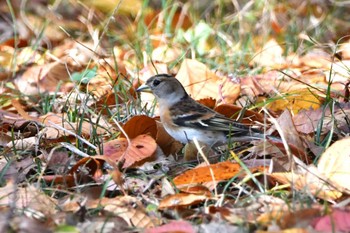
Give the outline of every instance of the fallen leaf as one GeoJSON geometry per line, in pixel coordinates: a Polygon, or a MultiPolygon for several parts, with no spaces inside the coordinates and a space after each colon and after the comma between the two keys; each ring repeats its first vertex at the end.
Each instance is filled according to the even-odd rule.
{"type": "Polygon", "coordinates": [[[46,92],[53,92],[58,91],[57,88],[61,82],[65,82],[70,80],[69,77],[69,71],[66,65],[62,64],[58,62],[53,62],[53,63],[42,65],[37,66],[33,66],[25,70],[25,71],[21,76],[16,78],[14,82],[19,91],[26,95],[33,95],[46,92]]]}
{"type": "Polygon", "coordinates": [[[146,230],[146,233],[169,233],[173,232],[184,233],[193,233],[197,232],[194,228],[189,222],[185,221],[177,220],[179,221],[171,221],[171,222],[161,226],[159,226],[152,228],[146,230]]]}
{"type": "Polygon", "coordinates": [[[328,53],[320,49],[313,49],[315,50],[310,50],[309,52],[300,58],[301,64],[307,67],[318,68],[323,68],[327,69],[331,66],[332,60],[331,55],[328,53]]]}
{"type": "Polygon", "coordinates": [[[216,100],[214,98],[210,97],[208,98],[206,98],[197,100],[197,102],[208,107],[212,109],[214,109],[216,105],[216,100]]]}
{"type": "Polygon", "coordinates": [[[193,185],[184,186],[178,189],[183,193],[186,193],[198,195],[202,195],[211,196],[211,194],[210,190],[206,187],[202,185],[195,184],[193,185]]]}
{"type": "Polygon", "coordinates": [[[59,175],[47,175],[43,176],[43,180],[47,182],[47,183],[51,183],[57,185],[65,185],[68,187],[72,187],[78,183],[82,184],[90,182],[93,180],[98,182],[103,174],[102,167],[104,161],[100,159],[97,155],[93,157],[86,157],[81,159],[69,170],[67,174],[59,175]]]}
{"type": "Polygon", "coordinates": [[[57,212],[57,200],[47,195],[43,192],[32,185],[28,183],[27,187],[17,187],[17,185],[12,182],[7,182],[6,186],[0,188],[0,206],[10,206],[17,209],[31,209],[34,211],[38,211],[41,215],[48,216],[54,216],[57,212]]]}
{"type": "Polygon", "coordinates": [[[244,109],[241,107],[231,104],[221,104],[216,107],[215,108],[214,110],[223,115],[229,118],[238,119],[242,119],[239,121],[245,124],[251,124],[254,122],[259,122],[264,123],[264,117],[262,114],[252,111],[253,110],[244,109]]]}
{"type": "Polygon", "coordinates": [[[321,232],[349,232],[350,230],[350,212],[347,210],[335,209],[328,215],[319,218],[314,220],[312,224],[315,230],[321,232]]]}
{"type": "Polygon", "coordinates": [[[315,93],[308,89],[301,89],[297,90],[294,90],[286,93],[279,99],[274,100],[274,101],[267,105],[269,109],[276,112],[283,111],[287,108],[287,109],[291,110],[294,114],[298,113],[300,110],[305,109],[310,109],[310,108],[315,110],[319,108],[321,106],[322,102],[321,98],[315,93]]]}
{"type": "Polygon", "coordinates": [[[296,114],[293,118],[293,120],[297,130],[302,133],[307,134],[314,133],[319,126],[320,119],[323,119],[322,134],[326,134],[327,133],[334,128],[334,124],[336,125],[337,133],[339,129],[341,132],[342,130],[345,134],[350,132],[348,125],[347,118],[350,114],[350,103],[341,103],[338,105],[334,106],[331,113],[330,108],[313,110],[302,110],[296,114]]]}
{"type": "Polygon", "coordinates": [[[331,183],[333,184],[350,194],[350,181],[349,183],[350,177],[350,152],[349,148],[350,142],[350,136],[345,138],[337,141],[330,146],[321,156],[317,166],[319,171],[327,178],[330,179],[331,183]]]}
{"type": "Polygon", "coordinates": [[[86,198],[85,196],[86,201],[82,201],[83,198],[78,196],[73,199],[67,199],[67,201],[61,204],[61,208],[65,211],[76,211],[83,205],[88,209],[94,209],[102,207],[104,211],[106,211],[110,214],[114,214],[120,217],[125,220],[130,227],[147,228],[160,224],[160,220],[154,217],[148,216],[143,207],[136,197],[128,196],[118,196],[114,198],[110,198],[104,197],[95,199],[93,198],[86,198]],[[77,203],[82,202],[82,204],[77,205],[77,203]]]}
{"type": "Polygon", "coordinates": [[[283,184],[289,184],[293,188],[300,191],[309,192],[314,195],[325,200],[335,200],[343,195],[337,190],[332,186],[329,183],[325,182],[326,178],[323,178],[320,172],[316,168],[308,167],[309,171],[313,171],[305,174],[298,174],[290,172],[284,173],[273,173],[269,175],[279,182],[283,184]]]}
{"type": "Polygon", "coordinates": [[[216,180],[214,181],[217,181],[226,180],[231,178],[240,172],[241,168],[239,164],[228,162],[230,161],[224,161],[226,162],[222,162],[215,164],[213,164],[209,166],[199,167],[189,170],[180,175],[176,177],[175,177],[173,181],[175,185],[191,184],[198,183],[213,181],[213,178],[216,180]],[[214,177],[211,174],[211,170],[214,175],[214,177]]]}
{"type": "Polygon", "coordinates": [[[185,193],[179,193],[171,195],[170,195],[162,199],[158,207],[160,209],[164,209],[180,207],[187,206],[200,203],[208,199],[211,196],[204,195],[200,195],[185,193]]]}
{"type": "Polygon", "coordinates": [[[275,39],[270,39],[263,47],[253,58],[251,62],[251,63],[256,64],[260,66],[266,67],[279,68],[283,65],[285,64],[285,60],[283,56],[283,50],[281,46],[279,45],[275,39]]]}
{"type": "Polygon", "coordinates": [[[154,61],[168,63],[174,61],[180,57],[181,55],[181,50],[177,48],[173,47],[169,47],[168,45],[164,45],[155,48],[152,53],[152,60],[154,61]]]}
{"type": "Polygon", "coordinates": [[[295,231],[291,229],[296,229],[310,225],[311,222],[316,218],[320,216],[320,209],[316,208],[309,208],[307,209],[303,209],[294,211],[289,209],[290,210],[275,210],[264,213],[258,217],[257,221],[261,224],[264,225],[268,225],[272,223],[272,222],[276,222],[281,229],[286,229],[291,230],[287,232],[303,232],[299,230],[295,231]]]}
{"type": "Polygon", "coordinates": [[[94,7],[106,13],[112,13],[114,9],[118,9],[118,14],[127,14],[136,15],[142,8],[142,2],[139,0],[132,0],[124,2],[117,2],[113,0],[95,1],[97,0],[85,0],[81,1],[83,2],[91,7],[94,7]]]}
{"type": "Polygon", "coordinates": [[[81,135],[85,137],[90,137],[94,126],[95,133],[99,135],[105,134],[106,130],[98,126],[96,127],[89,122],[85,121],[81,122],[72,122],[67,119],[68,118],[66,114],[60,114],[48,113],[40,117],[39,118],[39,122],[47,125],[41,131],[42,134],[44,134],[46,139],[58,139],[62,137],[81,135]]]}
{"type": "Polygon", "coordinates": [[[232,81],[226,77],[221,77],[217,75],[206,67],[206,65],[198,61],[189,59],[185,59],[182,63],[179,71],[176,76],[176,77],[182,84],[189,95],[194,99],[213,98],[215,99],[219,97],[220,101],[227,103],[234,103],[240,94],[240,84],[232,81]]]}
{"type": "MultiPolygon", "coordinates": [[[[128,137],[132,139],[142,134],[148,134],[154,138],[155,140],[157,133],[157,127],[156,122],[153,118],[143,115],[139,115],[141,116],[135,116],[130,119],[123,125],[123,129],[128,136],[128,137]]],[[[126,137],[122,133],[121,137],[126,137]]]]}
{"type": "MultiPolygon", "coordinates": [[[[131,145],[128,145],[127,139],[123,138],[116,139],[108,142],[103,145],[103,153],[105,157],[109,160],[114,161],[119,161],[124,158],[125,160],[123,167],[124,169],[133,165],[137,162],[143,161],[143,160],[151,157],[154,153],[156,151],[157,145],[155,141],[151,136],[143,134],[131,139],[131,145]]],[[[101,158],[103,159],[103,155],[101,158]]]]}

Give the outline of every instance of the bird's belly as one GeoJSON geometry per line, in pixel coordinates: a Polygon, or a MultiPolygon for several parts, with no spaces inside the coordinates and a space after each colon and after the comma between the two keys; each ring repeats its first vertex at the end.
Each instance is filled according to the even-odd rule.
{"type": "Polygon", "coordinates": [[[226,141],[226,139],[225,135],[221,132],[199,130],[196,130],[187,128],[185,129],[180,128],[174,129],[170,129],[166,127],[165,126],[166,131],[174,138],[182,143],[187,143],[191,141],[195,138],[199,141],[206,144],[210,146],[212,146],[218,143],[222,143],[226,141]]]}

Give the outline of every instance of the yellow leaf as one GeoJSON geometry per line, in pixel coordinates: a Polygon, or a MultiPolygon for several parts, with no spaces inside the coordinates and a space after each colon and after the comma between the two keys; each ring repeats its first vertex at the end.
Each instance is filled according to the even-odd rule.
{"type": "Polygon", "coordinates": [[[350,136],[341,140],[337,141],[328,148],[322,155],[319,161],[318,166],[319,171],[332,181],[336,186],[346,190],[349,194],[350,192],[350,152],[349,148],[350,142],[350,136]]]}
{"type": "Polygon", "coordinates": [[[204,64],[198,61],[191,59],[185,59],[181,65],[180,69],[176,77],[183,85],[188,93],[192,98],[197,99],[210,98],[219,99],[227,103],[232,103],[239,97],[241,89],[241,85],[232,81],[228,78],[219,76],[213,72],[204,64]]]}
{"type": "Polygon", "coordinates": [[[294,90],[285,94],[285,97],[276,100],[267,106],[270,110],[278,112],[279,111],[284,111],[286,108],[290,110],[295,114],[299,112],[300,110],[305,109],[314,109],[314,110],[319,108],[321,104],[321,98],[314,93],[307,89],[302,89],[298,90],[294,90]]]}
{"type": "Polygon", "coordinates": [[[119,7],[117,12],[119,13],[126,14],[136,15],[141,8],[142,8],[142,4],[141,0],[130,0],[126,1],[120,0],[117,1],[113,0],[83,0],[84,3],[92,6],[104,12],[108,13],[113,11],[117,6],[119,7]]]}

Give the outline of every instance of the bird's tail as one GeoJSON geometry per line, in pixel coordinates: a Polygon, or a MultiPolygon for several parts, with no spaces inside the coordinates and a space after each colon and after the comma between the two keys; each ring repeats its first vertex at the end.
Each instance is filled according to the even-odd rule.
{"type": "Polygon", "coordinates": [[[281,141],[281,139],[277,137],[269,135],[263,132],[253,128],[245,126],[239,125],[239,127],[236,126],[231,128],[227,133],[227,138],[232,141],[239,142],[247,142],[255,140],[259,140],[264,139],[276,141],[281,141]]]}

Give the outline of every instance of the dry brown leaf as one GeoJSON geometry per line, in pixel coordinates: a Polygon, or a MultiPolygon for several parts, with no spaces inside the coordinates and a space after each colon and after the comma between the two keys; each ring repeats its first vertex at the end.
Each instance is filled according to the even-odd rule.
{"type": "Polygon", "coordinates": [[[100,181],[101,176],[103,175],[102,166],[104,161],[96,155],[92,157],[86,157],[81,159],[69,170],[67,174],[61,175],[47,175],[43,176],[43,180],[49,183],[57,185],[66,185],[67,187],[71,187],[80,183],[84,183],[91,182],[93,177],[93,181],[100,181]]]}
{"type": "Polygon", "coordinates": [[[117,185],[123,190],[122,188],[124,183],[124,179],[123,174],[119,169],[117,166],[113,166],[113,169],[108,171],[109,174],[116,185],[117,185]]]}
{"type": "MultiPolygon", "coordinates": [[[[164,27],[163,23],[163,19],[165,12],[160,9],[151,11],[149,9],[144,16],[144,21],[148,28],[152,28],[155,27],[154,32],[155,35],[159,35],[159,43],[153,44],[154,47],[157,47],[167,42],[168,41],[165,41],[163,29],[159,27],[164,27]],[[159,20],[154,20],[157,19],[159,20]]],[[[177,30],[181,28],[185,30],[192,26],[191,18],[189,16],[185,7],[181,7],[183,8],[176,8],[178,9],[170,20],[172,20],[171,23],[171,28],[175,30],[177,30]]]]}
{"type": "Polygon", "coordinates": [[[5,187],[0,188],[0,206],[7,206],[11,205],[12,208],[25,209],[31,209],[37,211],[46,216],[54,216],[57,211],[57,201],[44,193],[32,185],[28,184],[26,188],[19,187],[11,182],[7,182],[5,187]]]}
{"type": "Polygon", "coordinates": [[[282,229],[286,229],[291,228],[288,232],[304,232],[297,228],[306,225],[310,225],[310,222],[317,217],[321,216],[321,210],[317,208],[308,208],[310,209],[305,209],[299,210],[292,212],[292,210],[274,210],[270,212],[267,212],[259,216],[257,220],[260,224],[264,225],[268,225],[272,223],[273,222],[277,222],[278,226],[282,229]]]}
{"type": "MultiPolygon", "coordinates": [[[[184,161],[200,161],[200,157],[198,149],[198,146],[192,142],[187,142],[183,148],[183,150],[184,158],[183,156],[184,161]]],[[[216,152],[210,147],[206,144],[201,142],[198,142],[199,145],[203,152],[209,157],[215,156],[216,154],[216,152]]]]}
{"type": "MultiPolygon", "coordinates": [[[[242,95],[247,95],[251,99],[253,99],[260,95],[272,94],[276,99],[281,98],[280,109],[284,110],[283,106],[287,103],[293,99],[293,96],[288,97],[280,94],[280,93],[293,94],[294,92],[294,98],[297,100],[302,100],[302,98],[295,98],[295,97],[299,97],[295,94],[300,94],[300,90],[304,90],[309,95],[316,95],[314,96],[323,95],[313,90],[311,92],[308,85],[315,85],[314,81],[308,76],[301,75],[300,72],[295,71],[295,73],[292,72],[288,73],[288,76],[281,72],[275,71],[270,71],[263,74],[252,76],[245,77],[241,78],[242,90],[242,95]]],[[[327,88],[327,83],[325,83],[323,87],[327,88]]],[[[313,100],[311,96],[309,96],[308,99],[313,100]]],[[[268,102],[272,102],[270,97],[268,102]]],[[[301,106],[306,106],[306,103],[301,106]]]]}
{"type": "Polygon", "coordinates": [[[216,105],[216,100],[214,98],[208,97],[210,98],[206,98],[197,100],[197,102],[206,106],[212,109],[214,109],[216,105]]]}
{"type": "Polygon", "coordinates": [[[197,99],[201,99],[210,97],[215,99],[219,98],[219,102],[222,101],[226,103],[234,103],[240,94],[240,84],[233,81],[226,77],[220,77],[210,70],[202,63],[196,60],[189,59],[185,59],[182,63],[179,71],[175,77],[181,82],[185,89],[192,98],[197,99]]]}
{"type": "Polygon", "coordinates": [[[244,109],[244,111],[241,107],[231,104],[222,104],[220,105],[216,106],[214,110],[223,115],[229,118],[237,119],[242,113],[243,115],[243,117],[241,121],[239,121],[245,124],[252,124],[252,123],[257,121],[263,123],[264,121],[264,116],[261,114],[250,110],[244,109]]]}
{"type": "Polygon", "coordinates": [[[13,138],[11,136],[6,134],[5,132],[1,131],[0,132],[0,146],[2,146],[3,147],[9,145],[7,144],[13,140],[13,138]]]}
{"type": "Polygon", "coordinates": [[[38,137],[28,137],[30,138],[26,138],[14,140],[7,143],[6,147],[11,148],[15,148],[19,150],[30,150],[34,148],[35,146],[39,145],[39,141],[38,137]]]}
{"type": "MultiPolygon", "coordinates": [[[[169,73],[169,71],[167,66],[168,65],[162,62],[155,62],[153,63],[148,64],[140,71],[139,76],[139,80],[140,80],[144,83],[151,77],[157,74],[169,73]]],[[[135,88],[138,86],[134,86],[135,88]]]]}
{"type": "Polygon", "coordinates": [[[337,82],[345,84],[345,83],[349,82],[349,74],[350,60],[342,60],[342,61],[331,63],[329,65],[329,72],[327,72],[325,76],[326,78],[326,82],[337,82]]]}
{"type": "Polygon", "coordinates": [[[181,50],[173,47],[169,47],[168,45],[162,45],[164,46],[160,46],[154,49],[152,53],[152,60],[154,61],[168,63],[174,61],[180,57],[181,55],[181,50]]]}
{"type": "Polygon", "coordinates": [[[87,169],[89,173],[88,175],[96,180],[98,180],[102,175],[103,174],[102,169],[103,161],[100,160],[95,158],[96,157],[92,156],[90,157],[86,157],[81,159],[69,170],[68,174],[74,175],[75,173],[79,173],[86,169],[82,169],[82,167],[87,168],[89,169],[87,169]]]}
{"type": "MultiPolygon", "coordinates": [[[[279,117],[277,121],[286,140],[289,145],[293,145],[295,147],[299,150],[305,152],[302,154],[306,154],[305,147],[303,144],[295,127],[292,120],[292,116],[289,110],[285,110],[279,117]]],[[[302,160],[307,162],[307,158],[299,158],[302,160]]],[[[300,154],[295,156],[300,157],[300,154]]]]}
{"type": "Polygon", "coordinates": [[[283,50],[280,45],[279,45],[275,39],[270,39],[263,47],[254,57],[251,62],[251,63],[256,64],[260,66],[266,67],[279,68],[283,65],[285,64],[285,59],[283,56],[283,50]]]}
{"type": "MultiPolygon", "coordinates": [[[[53,92],[57,91],[57,86],[58,88],[59,83],[68,81],[70,80],[69,75],[69,71],[67,71],[67,67],[65,65],[58,62],[53,62],[53,63],[42,65],[30,67],[19,77],[14,80],[16,86],[23,94],[28,95],[33,95],[46,92],[53,92]]],[[[61,84],[61,88],[63,87],[61,84]]]]}
{"type": "Polygon", "coordinates": [[[326,179],[322,177],[319,171],[315,168],[309,167],[309,171],[313,171],[305,174],[298,174],[289,172],[285,173],[272,173],[270,176],[283,184],[290,184],[292,188],[303,191],[309,192],[314,195],[325,200],[334,200],[342,196],[342,193],[338,191],[332,186],[329,183],[325,182],[326,179]]]}
{"type": "MultiPolygon", "coordinates": [[[[156,150],[157,146],[156,142],[151,136],[143,134],[131,139],[131,145],[128,145],[127,139],[123,138],[116,139],[108,142],[103,145],[103,150],[105,159],[115,161],[119,161],[122,159],[126,159],[123,166],[124,168],[129,167],[133,165],[138,162],[140,162],[146,159],[150,159],[156,150]]],[[[103,159],[103,155],[101,158],[103,159]]]]}
{"type": "MultiPolygon", "coordinates": [[[[90,123],[85,121],[81,123],[79,122],[68,122],[67,115],[61,114],[48,113],[46,115],[39,117],[39,122],[44,124],[47,126],[40,132],[45,133],[46,139],[58,139],[65,136],[73,136],[78,133],[81,137],[81,135],[85,137],[90,137],[92,130],[94,126],[90,123]],[[64,128],[65,130],[60,129],[64,128]],[[78,132],[79,129],[79,134],[78,132]]],[[[107,131],[101,127],[95,127],[97,135],[102,135],[107,131]]]]}
{"type": "Polygon", "coordinates": [[[12,72],[16,71],[18,68],[17,66],[13,68],[11,68],[11,64],[13,60],[14,52],[14,48],[7,46],[1,45],[0,48],[0,67],[2,67],[2,69],[0,75],[0,81],[3,81],[9,78],[11,73],[12,72]]]}
{"type": "Polygon", "coordinates": [[[318,126],[320,119],[323,118],[322,134],[326,134],[330,130],[334,130],[334,123],[336,124],[336,128],[338,133],[338,129],[344,132],[345,134],[350,132],[348,125],[347,118],[350,114],[350,103],[341,103],[337,106],[333,106],[332,113],[328,107],[326,110],[321,109],[313,110],[303,110],[293,117],[293,120],[297,130],[302,133],[307,134],[314,133],[318,126]]]}
{"type": "Polygon", "coordinates": [[[153,227],[160,224],[160,219],[155,217],[148,216],[143,207],[141,203],[135,197],[127,196],[121,196],[123,197],[111,198],[113,199],[104,198],[100,201],[98,200],[100,204],[104,207],[104,210],[113,213],[122,218],[131,226],[135,226],[139,228],[148,228],[153,227]]]}
{"type": "Polygon", "coordinates": [[[118,196],[114,198],[107,198],[105,197],[97,199],[87,198],[83,198],[78,196],[73,199],[67,199],[67,201],[63,203],[61,207],[65,211],[78,211],[82,205],[83,205],[88,209],[95,209],[101,207],[105,210],[122,218],[127,222],[129,226],[143,228],[148,228],[160,224],[160,220],[153,217],[148,216],[143,207],[136,197],[128,196],[118,196]],[[85,204],[77,205],[80,202],[85,204]]]}
{"type": "Polygon", "coordinates": [[[339,50],[336,52],[340,52],[341,54],[342,59],[345,60],[349,60],[350,58],[350,40],[347,41],[347,42],[340,44],[339,50]]]}
{"type": "Polygon", "coordinates": [[[213,164],[209,166],[199,167],[189,170],[178,176],[174,178],[174,184],[178,186],[178,185],[189,184],[199,183],[213,181],[213,178],[210,169],[213,172],[215,180],[218,181],[229,179],[236,175],[238,173],[239,173],[241,168],[239,164],[228,162],[230,161],[224,161],[226,162],[222,162],[215,164],[213,164]]]}
{"type": "Polygon", "coordinates": [[[350,137],[348,137],[337,141],[330,146],[322,155],[317,166],[319,171],[327,178],[330,179],[330,182],[349,194],[350,192],[350,152],[349,148],[350,142],[350,137]]]}
{"type": "MultiPolygon", "coordinates": [[[[155,139],[157,134],[157,127],[156,122],[153,118],[143,115],[139,115],[141,116],[135,116],[130,119],[123,125],[123,129],[128,136],[128,137],[132,139],[142,134],[147,134],[151,136],[155,139]]],[[[122,133],[121,137],[126,137],[122,133]]]]}
{"type": "Polygon", "coordinates": [[[162,199],[158,207],[159,209],[163,209],[180,207],[187,206],[200,203],[210,198],[210,196],[204,195],[200,195],[185,193],[179,193],[165,197],[163,200],[162,199]]]}
{"type": "Polygon", "coordinates": [[[316,49],[309,51],[307,54],[300,58],[301,64],[309,68],[323,68],[328,69],[330,66],[332,62],[332,59],[330,54],[320,49],[316,49]]]}
{"type": "Polygon", "coordinates": [[[20,103],[18,99],[11,99],[11,103],[15,108],[19,114],[24,118],[22,119],[29,120],[36,120],[36,118],[29,116],[29,114],[25,111],[24,106],[20,103]]]}

